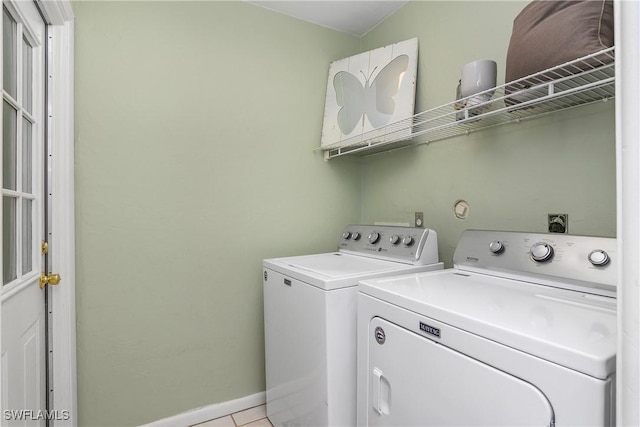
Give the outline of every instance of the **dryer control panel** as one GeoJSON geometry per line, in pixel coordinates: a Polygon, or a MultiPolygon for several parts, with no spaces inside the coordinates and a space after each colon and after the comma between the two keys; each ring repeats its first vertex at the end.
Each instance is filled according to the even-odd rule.
{"type": "Polygon", "coordinates": [[[340,238],[338,246],[339,251],[347,252],[416,265],[433,264],[439,261],[438,255],[437,234],[434,230],[424,228],[378,225],[347,225],[344,229],[340,238]]]}
{"type": "Polygon", "coordinates": [[[475,270],[494,271],[503,274],[508,273],[525,276],[533,282],[566,288],[570,288],[604,296],[615,296],[617,279],[616,268],[617,243],[615,238],[497,231],[479,230],[466,230],[462,234],[454,255],[454,266],[463,270],[475,270]]]}

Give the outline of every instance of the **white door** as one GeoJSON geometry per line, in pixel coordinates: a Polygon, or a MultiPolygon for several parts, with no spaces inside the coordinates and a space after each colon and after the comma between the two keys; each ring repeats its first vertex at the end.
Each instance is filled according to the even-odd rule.
{"type": "Polygon", "coordinates": [[[546,396],[533,385],[424,337],[379,318],[373,318],[369,325],[368,390],[366,420],[363,425],[378,426],[554,426],[554,412],[546,396]]]}
{"type": "Polygon", "coordinates": [[[44,138],[45,115],[44,110],[45,25],[35,4],[29,1],[3,1],[2,39],[3,59],[2,74],[2,147],[2,252],[1,329],[2,420],[8,425],[45,425],[46,395],[45,292],[39,285],[40,276],[44,269],[44,256],[40,253],[44,234],[45,203],[44,194],[44,138]]]}

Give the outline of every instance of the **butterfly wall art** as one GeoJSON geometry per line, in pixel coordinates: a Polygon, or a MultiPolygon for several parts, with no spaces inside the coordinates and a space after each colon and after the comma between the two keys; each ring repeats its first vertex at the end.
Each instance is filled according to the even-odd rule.
{"type": "Polygon", "coordinates": [[[357,142],[359,137],[366,133],[367,137],[375,135],[372,131],[414,115],[416,77],[417,69],[418,39],[414,38],[330,63],[321,143],[322,147],[345,141],[357,142]]]}

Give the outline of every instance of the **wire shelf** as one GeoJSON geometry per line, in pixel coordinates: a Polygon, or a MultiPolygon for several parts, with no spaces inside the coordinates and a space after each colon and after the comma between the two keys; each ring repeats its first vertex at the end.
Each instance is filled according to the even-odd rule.
{"type": "Polygon", "coordinates": [[[420,113],[369,132],[332,144],[323,146],[315,150],[325,152],[325,158],[329,159],[344,155],[366,155],[413,145],[420,145],[453,137],[508,123],[516,122],[537,117],[557,111],[609,100],[615,97],[615,63],[614,46],[566,63],[499,86],[493,89],[473,95],[420,113]]]}

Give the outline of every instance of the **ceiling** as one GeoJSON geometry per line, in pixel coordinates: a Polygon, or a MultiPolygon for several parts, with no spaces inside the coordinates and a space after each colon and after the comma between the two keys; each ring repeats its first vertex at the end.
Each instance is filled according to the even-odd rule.
{"type": "Polygon", "coordinates": [[[328,0],[298,0],[294,1],[288,0],[257,0],[248,2],[268,9],[335,30],[361,37],[405,4],[408,0],[344,0],[340,1],[328,0]]]}

